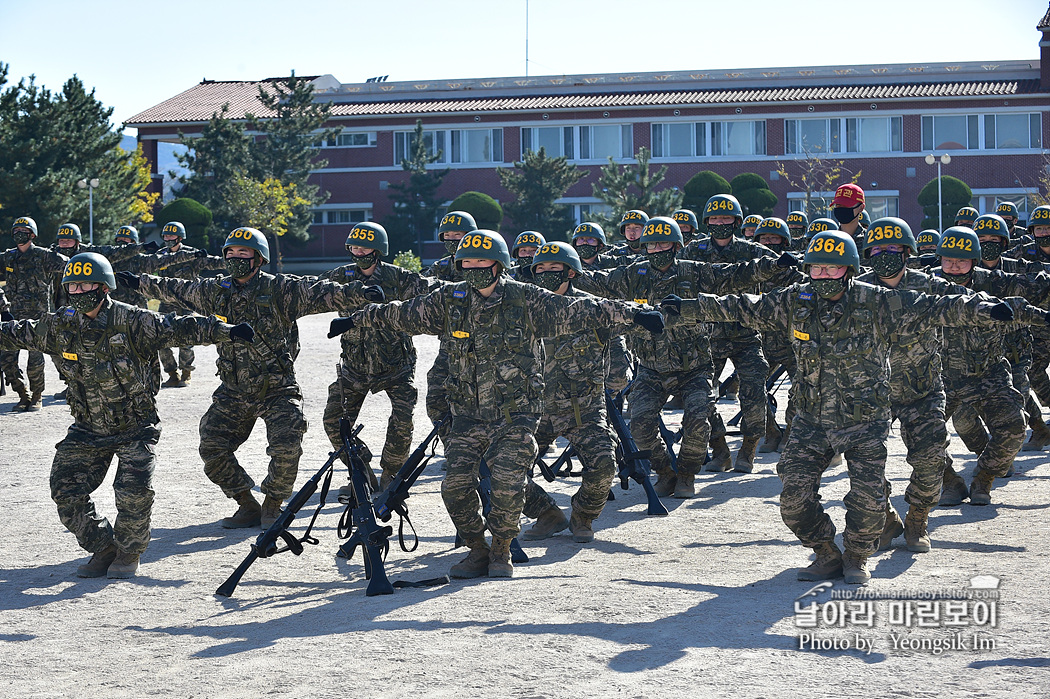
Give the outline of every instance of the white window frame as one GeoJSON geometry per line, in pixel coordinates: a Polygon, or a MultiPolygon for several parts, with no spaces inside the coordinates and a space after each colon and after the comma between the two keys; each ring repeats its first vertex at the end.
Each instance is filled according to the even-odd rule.
{"type": "Polygon", "coordinates": [[[340,133],[336,134],[334,144],[331,139],[324,141],[321,147],[325,149],[344,148],[364,148],[377,146],[377,132],[373,131],[365,131],[344,129],[340,133]],[[338,142],[346,137],[365,135],[367,143],[363,144],[343,144],[338,142]]]}
{"type": "Polygon", "coordinates": [[[969,151],[998,152],[1042,152],[1042,112],[1027,110],[1018,111],[1004,111],[924,114],[920,115],[920,143],[922,152],[962,150],[969,151]],[[989,126],[994,127],[999,116],[1018,116],[1023,115],[1028,117],[1029,127],[1028,131],[1029,145],[1018,147],[1000,148],[995,145],[995,133],[989,134],[989,126]],[[967,143],[964,149],[945,148],[936,144],[936,119],[959,117],[967,119],[967,143]],[[927,142],[925,132],[928,119],[932,120],[933,142],[927,142]],[[976,136],[972,135],[970,119],[976,120],[976,136]],[[1039,139],[1039,144],[1032,145],[1031,137],[1034,133],[1039,139]],[[992,135],[992,147],[988,145],[988,137],[992,135]],[[976,144],[972,143],[975,138],[976,144]]]}
{"type": "Polygon", "coordinates": [[[520,154],[523,158],[528,151],[539,151],[533,131],[540,129],[550,129],[559,131],[559,152],[555,153],[546,151],[548,157],[565,157],[569,160],[574,160],[576,154],[578,137],[576,129],[570,125],[544,125],[540,126],[524,126],[520,127],[519,143],[520,147],[520,154]],[[530,141],[527,148],[525,144],[526,140],[530,141]],[[566,139],[568,143],[568,150],[566,146],[566,139]],[[527,138],[525,131],[529,132],[527,138]]]}

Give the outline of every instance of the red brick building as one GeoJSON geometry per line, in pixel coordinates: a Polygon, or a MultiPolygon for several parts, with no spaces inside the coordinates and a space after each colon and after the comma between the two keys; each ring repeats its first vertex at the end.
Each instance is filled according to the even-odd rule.
{"type": "MultiPolygon", "coordinates": [[[[746,171],[763,176],[779,199],[777,215],[801,209],[805,194],[776,173],[782,164],[791,176],[813,155],[841,160],[851,172],[860,172],[871,215],[899,215],[915,225],[923,218],[917,194],[938,172],[923,159],[929,154],[952,155],[942,174],[956,176],[971,186],[979,212],[993,211],[997,200],[1015,201],[1025,220],[1048,164],[1043,151],[1050,138],[1050,10],[1039,23],[1039,60],[992,63],[899,64],[565,76],[342,84],[330,74],[313,79],[317,100],[334,103],[330,124],[342,133],[322,150],[328,166],[313,173],[312,181],[332,195],[317,211],[308,248],[288,254],[307,257],[342,256],[348,224],[365,219],[381,220],[393,211],[387,186],[406,177],[400,166],[417,119],[423,120],[428,146],[444,155],[437,167],[451,169],[441,189],[449,200],[466,190],[480,190],[505,203],[511,195],[499,185],[496,167],[511,167],[524,151],[544,146],[550,155],[564,155],[591,173],[564,197],[582,221],[598,202],[591,189],[608,157],[627,164],[641,146],[651,149],[653,166],[668,165],[666,186],[682,187],[699,170],[713,170],[727,179],[746,171]]],[[[248,112],[267,116],[256,97],[261,82],[204,82],[130,119],[155,170],[158,141],[178,142],[178,133],[194,134],[226,102],[234,119],[248,112]]],[[[514,223],[506,220],[503,233],[514,236],[514,223]]]]}

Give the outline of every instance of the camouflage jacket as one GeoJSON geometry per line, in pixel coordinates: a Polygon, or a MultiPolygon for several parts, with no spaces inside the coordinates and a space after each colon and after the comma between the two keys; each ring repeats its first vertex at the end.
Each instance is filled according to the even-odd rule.
{"type": "MultiPolygon", "coordinates": [[[[657,304],[670,293],[685,298],[695,298],[700,291],[725,293],[742,288],[746,289],[775,275],[780,269],[772,258],[761,259],[730,265],[678,260],[664,273],[650,268],[648,259],[611,270],[588,273],[576,280],[575,286],[581,290],[604,297],[626,299],[642,303],[657,304]]],[[[698,371],[713,373],[713,361],[710,346],[711,324],[680,322],[668,326],[664,333],[631,344],[641,365],[660,374],[698,371]]]]}
{"type": "Polygon", "coordinates": [[[426,270],[421,275],[435,278],[445,282],[457,282],[464,281],[454,262],[454,256],[446,256],[438,260],[426,270]]]}
{"type": "Polygon", "coordinates": [[[695,301],[683,301],[683,315],[714,321],[738,320],[744,324],[765,331],[789,335],[798,366],[792,380],[791,397],[801,415],[830,429],[841,429],[857,424],[890,419],[890,350],[892,333],[916,332],[919,327],[933,325],[986,325],[991,305],[976,296],[935,297],[912,291],[890,290],[851,280],[843,298],[835,302],[821,300],[808,283],[794,285],[762,296],[744,295],[717,297],[703,294],[695,301]]]}
{"type": "Polygon", "coordinates": [[[531,264],[523,265],[515,263],[507,272],[511,278],[517,281],[525,283],[531,283],[533,280],[533,274],[531,264]]]}
{"type": "Polygon", "coordinates": [[[159,276],[170,278],[195,279],[206,271],[212,270],[225,271],[225,264],[221,257],[210,255],[201,255],[202,250],[183,244],[174,252],[167,248],[163,248],[155,254],[165,262],[161,268],[159,276]]]}
{"type": "MultiPolygon", "coordinates": [[[[380,328],[367,328],[355,327],[341,335],[341,369],[350,376],[374,377],[395,374],[410,366],[414,368],[416,361],[415,347],[409,334],[380,328]]],[[[320,279],[341,283],[351,283],[357,281],[381,286],[388,300],[408,300],[427,293],[440,284],[397,266],[380,261],[372,275],[367,277],[361,273],[356,264],[343,265],[321,275],[320,279]]],[[[349,309],[340,310],[340,315],[349,316],[349,309]]]]}
{"type": "Polygon", "coordinates": [[[51,246],[51,250],[70,258],[77,254],[92,252],[103,255],[114,265],[130,259],[140,254],[145,254],[143,250],[144,244],[108,245],[90,245],[81,243],[73,248],[62,248],[56,243],[51,246]]]}
{"type": "MultiPolygon", "coordinates": [[[[1026,245],[1019,245],[1004,253],[1002,260],[1011,259],[1016,263],[1015,269],[1003,268],[1007,272],[1031,273],[1039,271],[1050,272],[1050,255],[1046,255],[1034,243],[1026,245]]],[[[1030,328],[1034,342],[1042,343],[1044,347],[1050,347],[1050,326],[1033,325],[1030,328]]]]}
{"type": "Polygon", "coordinates": [[[581,264],[584,270],[600,270],[611,269],[622,265],[626,262],[623,257],[603,253],[599,253],[590,263],[581,259],[581,264]]]}
{"type": "Polygon", "coordinates": [[[10,304],[8,301],[5,293],[3,287],[0,287],[0,312],[10,312],[10,304]]]}
{"type": "MultiPolygon", "coordinates": [[[[888,333],[890,344],[890,401],[894,407],[911,404],[936,392],[943,393],[943,383],[941,379],[941,354],[943,350],[944,334],[940,325],[916,325],[911,327],[902,325],[894,328],[888,333]]],[[[935,295],[970,295],[974,293],[966,288],[919,271],[906,270],[896,289],[914,291],[935,295]]],[[[858,277],[858,281],[888,289],[873,271],[858,277]]],[[[990,323],[983,328],[973,326],[973,332],[996,335],[1002,333],[1002,325],[990,323]]],[[[971,328],[953,328],[951,332],[968,332],[971,328]]],[[[984,300],[991,301],[995,299],[985,296],[984,300]]]]}
{"type": "Polygon", "coordinates": [[[255,331],[255,341],[251,343],[227,343],[218,348],[217,368],[222,384],[219,390],[244,394],[246,398],[262,399],[270,391],[298,392],[293,363],[300,349],[296,320],[302,316],[350,308],[368,303],[361,293],[362,284],[358,282],[344,285],[283,275],[274,276],[260,270],[244,285],[227,276],[190,281],[142,274],[140,291],[148,296],[180,304],[198,313],[217,316],[220,320],[234,324],[249,322],[255,331]]]}
{"type": "Polygon", "coordinates": [[[63,255],[35,245],[31,245],[23,254],[16,246],[0,254],[0,273],[6,281],[6,289],[11,305],[11,311],[17,318],[38,318],[55,308],[54,301],[63,271],[68,258],[63,255]]]}
{"type": "Polygon", "coordinates": [[[618,332],[631,323],[636,313],[645,307],[635,304],[583,296],[563,297],[530,284],[521,283],[502,277],[487,299],[465,282],[443,286],[426,295],[409,301],[370,306],[351,315],[356,325],[440,336],[449,357],[449,376],[445,383],[451,414],[489,421],[503,417],[509,421],[512,413],[542,414],[543,410],[544,385],[542,339],[605,328],[618,332]]]}
{"type": "Polygon", "coordinates": [[[67,306],[52,314],[46,314],[40,321],[26,320],[0,324],[0,346],[4,349],[29,349],[51,354],[68,389],[67,401],[76,425],[95,434],[109,435],[158,423],[155,395],[159,387],[158,349],[174,346],[219,343],[229,346],[229,326],[212,317],[162,315],[107,299],[97,317],[92,319],[67,306]]]}

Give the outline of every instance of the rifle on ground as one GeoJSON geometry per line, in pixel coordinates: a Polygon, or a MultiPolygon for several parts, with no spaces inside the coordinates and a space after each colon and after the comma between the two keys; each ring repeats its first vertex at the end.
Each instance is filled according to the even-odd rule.
{"type": "Polygon", "coordinates": [[[680,428],[677,432],[672,432],[667,426],[661,413],[659,420],[659,426],[660,434],[669,457],[672,470],[677,473],[677,456],[674,450],[674,445],[681,440],[684,428],[680,428]]]}
{"type": "Polygon", "coordinates": [[[622,390],[614,397],[610,389],[605,389],[606,406],[610,421],[618,437],[618,443],[616,449],[616,458],[619,465],[619,476],[622,490],[628,489],[628,481],[632,479],[639,483],[645,491],[648,502],[647,515],[667,516],[668,512],[661,502],[650,481],[650,450],[639,450],[622,415],[621,408],[628,386],[622,390]]]}
{"type": "Polygon", "coordinates": [[[351,434],[347,428],[343,437],[343,446],[331,453],[327,461],[318,472],[308,480],[300,490],[293,495],[276,521],[264,532],[258,536],[249,553],[242,562],[216,591],[216,596],[231,597],[242,577],[257,559],[270,557],[289,550],[297,556],[302,554],[304,549],[303,544],[317,545],[319,540],[309,535],[329,492],[335,462],[348,452],[350,439],[355,438],[363,427],[363,425],[351,434]],[[318,489],[320,483],[321,492],[319,504],[303,536],[298,539],[288,531],[296,516],[318,489]],[[278,540],[283,540],[285,545],[278,548],[278,540]]]}
{"type": "MultiPolygon", "coordinates": [[[[786,369],[783,364],[779,364],[766,380],[765,385],[768,409],[775,415],[777,408],[777,401],[774,395],[780,386],[778,382],[786,373],[786,369]]],[[[742,418],[742,410],[725,423],[727,426],[736,427],[742,418]]],[[[727,434],[740,434],[739,430],[735,432],[727,432],[727,434]]]]}
{"type": "Polygon", "coordinates": [[[535,464],[538,467],[544,479],[548,482],[553,482],[557,476],[572,476],[572,466],[571,459],[577,456],[575,446],[570,443],[552,464],[548,465],[544,460],[545,453],[537,457],[535,464]]]}
{"type": "MultiPolygon", "coordinates": [[[[491,472],[486,460],[482,457],[479,468],[479,481],[478,492],[482,502],[482,516],[486,521],[492,508],[491,497],[492,492],[491,483],[491,472]]],[[[511,542],[510,547],[511,559],[513,563],[524,563],[530,560],[528,556],[522,549],[518,541],[515,537],[511,542]]],[[[462,537],[457,532],[454,545],[455,549],[463,545],[462,537]]]]}

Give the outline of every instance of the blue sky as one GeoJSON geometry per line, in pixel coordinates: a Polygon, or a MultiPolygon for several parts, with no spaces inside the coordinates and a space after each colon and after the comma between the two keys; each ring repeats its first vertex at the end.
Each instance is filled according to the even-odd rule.
{"type": "MultiPolygon", "coordinates": [[[[38,83],[56,91],[75,72],[105,105],[114,107],[115,124],[203,80],[234,80],[329,73],[344,82],[359,82],[376,75],[389,75],[389,81],[525,75],[526,0],[443,0],[370,2],[317,0],[302,5],[266,0],[251,2],[187,0],[177,3],[74,2],[70,0],[0,0],[0,61],[10,65],[10,83],[34,73],[38,83]]],[[[625,1],[529,0],[529,75],[789,66],[960,61],[1037,60],[1039,35],[1034,27],[1047,9],[1047,0],[958,0],[953,3],[901,0],[870,2],[755,0],[720,3],[672,0],[625,1]]]]}

